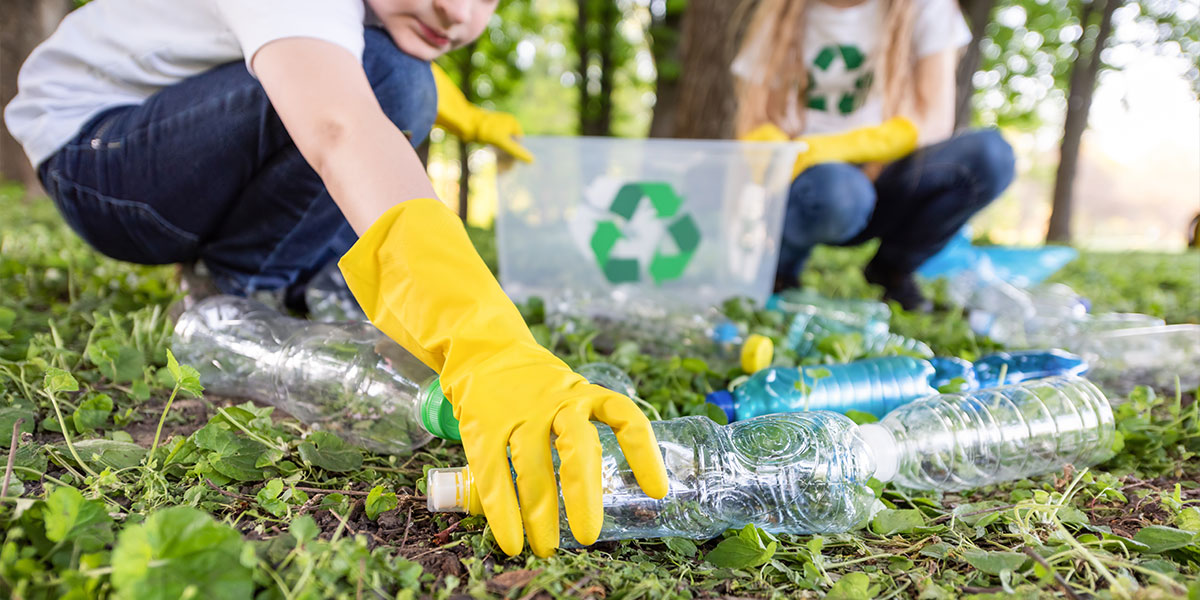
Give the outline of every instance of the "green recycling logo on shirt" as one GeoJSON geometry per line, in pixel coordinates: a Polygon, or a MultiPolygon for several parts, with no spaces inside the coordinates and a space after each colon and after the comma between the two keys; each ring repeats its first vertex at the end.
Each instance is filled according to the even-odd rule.
{"type": "Polygon", "coordinates": [[[669,184],[660,182],[637,182],[624,184],[614,196],[605,218],[597,221],[589,244],[598,265],[609,282],[615,284],[641,281],[642,266],[638,259],[612,256],[614,249],[622,238],[637,242],[653,241],[631,239],[625,230],[644,200],[648,201],[654,212],[655,219],[664,223],[665,235],[658,240],[646,270],[656,285],[681,277],[699,244],[701,237],[699,228],[689,214],[679,212],[684,201],[669,184]]]}
{"type": "Polygon", "coordinates": [[[842,115],[849,115],[862,106],[868,95],[873,78],[873,72],[865,68],[865,55],[857,46],[832,44],[823,47],[817,54],[809,71],[809,81],[807,95],[807,108],[830,113],[836,106],[836,111],[842,115]],[[836,92],[819,93],[815,91],[818,80],[836,70],[840,66],[846,73],[858,75],[854,78],[853,89],[836,92]],[[830,96],[836,96],[836,104],[830,96]]]}

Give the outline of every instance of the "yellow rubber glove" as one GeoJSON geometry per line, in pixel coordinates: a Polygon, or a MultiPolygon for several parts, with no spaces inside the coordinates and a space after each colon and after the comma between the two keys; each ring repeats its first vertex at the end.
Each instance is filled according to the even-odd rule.
{"type": "Polygon", "coordinates": [[[740,141],[761,142],[785,142],[790,141],[788,135],[773,124],[767,123],[760,126],[746,133],[739,137],[740,141]]]}
{"type": "Polygon", "coordinates": [[[470,103],[441,67],[432,62],[432,70],[438,95],[436,124],[447,130],[464,141],[491,144],[523,162],[532,162],[533,156],[515,139],[523,134],[520,124],[512,114],[483,109],[470,103]]]}
{"type": "Polygon", "coordinates": [[[902,117],[894,117],[877,126],[865,127],[841,133],[803,136],[796,140],[807,143],[808,149],[798,155],[793,168],[793,179],[808,167],[825,162],[842,162],[857,163],[890,162],[906,156],[916,149],[918,132],[914,123],[902,117]]]}
{"type": "Polygon", "coordinates": [[[349,287],[372,323],[439,373],[442,388],[454,409],[466,455],[484,513],[500,548],[510,556],[521,552],[523,528],[534,554],[548,557],[559,544],[559,503],[551,452],[551,433],[560,458],[561,490],[570,529],[581,545],[595,543],[603,522],[600,482],[601,449],[592,419],[611,425],[642,489],[654,499],[666,496],[669,481],[649,421],[629,398],[591,384],[536,342],[520,315],[474,249],[459,218],[436,199],[417,199],[404,202],[384,213],[338,263],[349,287]],[[511,448],[511,464],[516,473],[516,491],[506,450],[511,448]]]}

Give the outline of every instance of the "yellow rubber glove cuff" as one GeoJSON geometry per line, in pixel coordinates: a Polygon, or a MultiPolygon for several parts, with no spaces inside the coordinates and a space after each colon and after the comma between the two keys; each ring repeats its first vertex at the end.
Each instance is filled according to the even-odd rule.
{"type": "Polygon", "coordinates": [[[867,163],[876,162],[890,162],[906,156],[916,149],[918,133],[916,125],[904,117],[894,117],[877,126],[865,127],[836,134],[802,136],[796,140],[808,144],[808,150],[799,154],[793,167],[793,178],[812,165],[828,162],[867,163]]]}
{"type": "Polygon", "coordinates": [[[524,532],[535,555],[548,556],[559,544],[559,495],[551,453],[551,434],[560,459],[561,494],[570,530],[581,544],[591,544],[598,538],[603,521],[600,469],[601,450],[593,420],[610,424],[643,491],[656,499],[667,495],[668,482],[663,460],[647,418],[629,398],[588,383],[547,350],[538,345],[520,315],[474,249],[459,218],[436,199],[409,199],[384,213],[338,263],[349,286],[367,316],[379,328],[440,374],[441,384],[459,422],[462,441],[482,509],[501,549],[512,556],[522,551],[524,532]]]}
{"type": "Polygon", "coordinates": [[[767,123],[760,126],[746,133],[739,137],[740,141],[761,142],[785,142],[790,141],[789,136],[773,124],[767,123]]]}
{"type": "Polygon", "coordinates": [[[532,162],[533,156],[515,139],[523,134],[520,124],[512,114],[486,110],[472,104],[439,65],[432,63],[432,70],[438,96],[436,124],[447,130],[464,141],[491,144],[523,162],[532,162]]]}

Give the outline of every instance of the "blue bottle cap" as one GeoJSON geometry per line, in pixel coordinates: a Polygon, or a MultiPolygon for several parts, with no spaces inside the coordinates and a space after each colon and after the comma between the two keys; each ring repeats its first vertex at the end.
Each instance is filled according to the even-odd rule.
{"type": "Polygon", "coordinates": [[[726,415],[728,422],[734,422],[736,419],[736,409],[734,403],[734,398],[730,392],[726,390],[720,390],[709,393],[706,397],[706,402],[715,406],[722,410],[726,415]]]}
{"type": "Polygon", "coordinates": [[[740,337],[740,333],[736,323],[726,320],[716,325],[712,333],[712,339],[717,343],[730,343],[735,341],[740,337]]]}

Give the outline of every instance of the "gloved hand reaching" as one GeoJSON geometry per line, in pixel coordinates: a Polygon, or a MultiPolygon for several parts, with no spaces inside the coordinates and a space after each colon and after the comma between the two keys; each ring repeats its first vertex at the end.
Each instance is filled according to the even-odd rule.
{"type": "Polygon", "coordinates": [[[454,408],[467,458],[483,510],[500,548],[510,556],[521,552],[523,530],[535,555],[550,556],[559,543],[559,505],[549,437],[553,434],[561,462],[559,474],[568,522],[575,538],[584,546],[597,540],[603,520],[600,471],[601,449],[592,419],[611,425],[642,489],[651,497],[662,498],[669,491],[666,471],[648,420],[629,398],[588,383],[547,350],[538,345],[519,314],[473,248],[459,219],[437,199],[414,199],[393,207],[373,224],[339,263],[348,284],[370,321],[440,374],[442,388],[454,408]],[[511,464],[516,473],[516,490],[506,450],[511,450],[511,464]]]}
{"type": "MultiPolygon", "coordinates": [[[[828,162],[868,163],[881,163],[890,162],[906,156],[916,149],[918,133],[916,126],[908,119],[901,117],[894,117],[877,126],[864,127],[838,133],[801,136],[793,140],[806,144],[807,148],[799,153],[793,167],[793,179],[812,165],[828,162]]],[[[738,138],[744,141],[775,142],[789,141],[787,135],[777,127],[768,123],[758,127],[738,138]]]]}
{"type": "Polygon", "coordinates": [[[464,141],[490,144],[502,150],[515,158],[527,162],[532,162],[533,157],[516,139],[523,134],[521,126],[515,117],[511,114],[483,109],[470,103],[462,92],[437,64],[433,62],[432,69],[438,96],[436,124],[446,129],[464,141]]]}

